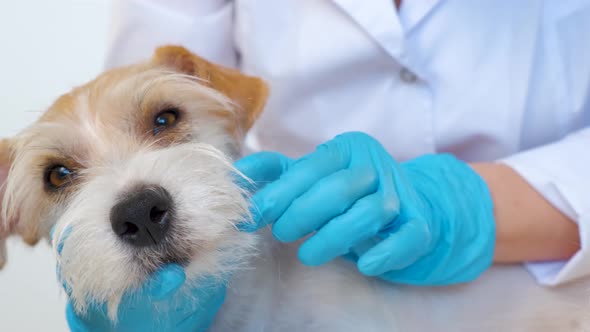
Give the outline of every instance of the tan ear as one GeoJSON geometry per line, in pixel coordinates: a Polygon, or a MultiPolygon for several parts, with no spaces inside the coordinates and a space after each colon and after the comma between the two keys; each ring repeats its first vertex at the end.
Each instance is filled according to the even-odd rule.
{"type": "Polygon", "coordinates": [[[152,60],[156,64],[168,67],[183,73],[201,78],[208,86],[222,93],[240,106],[240,127],[245,132],[249,130],[262,111],[266,102],[268,95],[268,88],[265,82],[259,78],[245,75],[236,70],[214,64],[192,53],[188,50],[179,46],[163,46],[156,50],[152,60]]]}
{"type": "MultiPolygon", "coordinates": [[[[2,203],[4,195],[5,185],[11,163],[11,145],[10,140],[6,139],[1,139],[0,142],[0,203],[2,203]]],[[[2,214],[0,214],[0,269],[3,267],[6,261],[6,238],[13,232],[7,221],[3,220],[2,214]]]]}

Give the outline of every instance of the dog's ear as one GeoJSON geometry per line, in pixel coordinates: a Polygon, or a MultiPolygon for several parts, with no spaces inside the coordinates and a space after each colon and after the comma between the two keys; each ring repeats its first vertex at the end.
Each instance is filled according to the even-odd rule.
{"type": "Polygon", "coordinates": [[[245,132],[250,129],[254,122],[262,111],[266,102],[268,95],[268,88],[265,82],[258,78],[245,75],[236,70],[214,64],[192,53],[183,47],[177,46],[164,46],[157,49],[152,59],[155,64],[165,66],[173,69],[179,72],[197,77],[203,80],[204,84],[222,93],[240,106],[240,120],[240,128],[245,132]]]}
{"type": "MultiPolygon", "coordinates": [[[[0,204],[3,200],[4,194],[6,181],[9,171],[11,163],[11,141],[8,139],[1,139],[0,142],[0,204]]],[[[0,217],[0,269],[3,267],[6,261],[6,239],[12,232],[12,228],[9,222],[2,217],[5,214],[1,212],[0,217]]]]}

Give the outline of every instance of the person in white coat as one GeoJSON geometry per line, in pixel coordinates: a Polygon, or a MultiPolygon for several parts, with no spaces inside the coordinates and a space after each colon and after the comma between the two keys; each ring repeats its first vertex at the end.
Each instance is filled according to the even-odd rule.
{"type": "MultiPolygon", "coordinates": [[[[545,0],[509,1],[486,0],[478,1],[440,0],[417,1],[287,0],[212,0],[188,1],[125,0],[116,2],[114,31],[108,58],[109,68],[145,59],[159,44],[179,44],[208,59],[263,78],[272,86],[268,106],[249,135],[247,145],[253,151],[275,151],[252,154],[236,164],[250,177],[273,181],[252,198],[262,212],[256,228],[270,223],[278,240],[291,242],[316,230],[323,242],[340,239],[330,246],[305,243],[299,252],[302,262],[314,265],[352,253],[361,273],[391,281],[421,285],[442,285],[473,280],[492,263],[522,262],[542,285],[557,285],[590,275],[590,252],[586,245],[590,236],[590,101],[590,43],[584,42],[584,31],[590,31],[590,1],[580,0],[566,2],[545,0]],[[295,207],[302,196],[325,202],[341,183],[368,176],[368,183],[334,211],[310,203],[322,217],[297,229],[289,228],[303,211],[295,207]],[[352,206],[377,191],[382,193],[372,206],[386,211],[369,237],[355,240],[333,225],[344,218],[360,221],[352,206]],[[367,172],[334,180],[335,171],[349,170],[352,163],[367,172]],[[424,264],[444,267],[438,273],[424,273],[424,264]],[[372,242],[370,249],[353,250],[370,237],[372,242]],[[349,165],[334,165],[335,154],[349,161],[349,165]],[[328,188],[309,193],[319,183],[328,188]],[[264,206],[270,200],[281,204],[264,206]],[[318,174],[312,180],[304,174],[318,174]]],[[[71,324],[92,326],[70,313],[71,324]]]]}

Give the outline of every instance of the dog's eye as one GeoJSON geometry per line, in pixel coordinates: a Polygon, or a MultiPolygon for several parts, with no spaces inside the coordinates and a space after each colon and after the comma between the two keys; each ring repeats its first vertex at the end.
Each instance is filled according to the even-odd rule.
{"type": "Polygon", "coordinates": [[[48,168],[46,172],[45,179],[46,184],[53,189],[57,189],[61,187],[70,182],[74,174],[71,170],[66,167],[62,165],[55,165],[48,168]]]}
{"type": "Polygon", "coordinates": [[[173,125],[177,122],[179,114],[178,109],[174,108],[169,108],[159,112],[154,119],[154,134],[156,134],[162,130],[173,125]]]}

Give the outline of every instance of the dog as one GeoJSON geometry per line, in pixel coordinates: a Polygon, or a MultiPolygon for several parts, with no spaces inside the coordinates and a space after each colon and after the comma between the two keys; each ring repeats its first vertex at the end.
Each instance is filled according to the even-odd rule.
{"type": "Polygon", "coordinates": [[[188,285],[198,284],[203,276],[219,276],[220,282],[228,282],[227,298],[211,327],[212,331],[582,331],[588,330],[585,288],[583,283],[568,285],[556,291],[538,286],[521,266],[495,266],[472,284],[446,287],[413,287],[393,284],[363,276],[347,261],[337,260],[320,267],[306,267],[298,262],[296,253],[299,243],[285,244],[274,241],[267,229],[255,234],[241,232],[236,225],[249,220],[249,194],[238,184],[240,175],[231,164],[240,156],[245,135],[263,110],[269,89],[261,79],[213,64],[180,46],[165,46],[156,50],[152,58],[142,63],[107,71],[94,80],[60,97],[37,121],[17,135],[0,141],[0,177],[4,182],[2,193],[2,221],[0,229],[0,265],[5,261],[4,239],[15,234],[31,245],[49,237],[50,230],[55,227],[54,245],[68,231],[68,236],[58,257],[62,278],[70,287],[70,300],[81,314],[87,309],[89,297],[108,304],[109,317],[115,322],[122,294],[138,287],[162,264],[176,262],[185,266],[188,285]]]}

